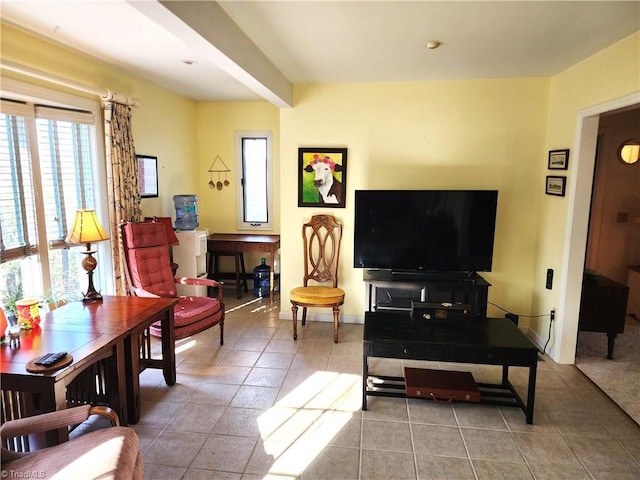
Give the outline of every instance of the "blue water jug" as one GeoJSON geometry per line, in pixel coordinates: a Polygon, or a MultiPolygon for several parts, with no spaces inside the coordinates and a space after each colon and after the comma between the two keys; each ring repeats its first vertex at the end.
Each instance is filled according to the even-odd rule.
{"type": "Polygon", "coordinates": [[[176,214],[175,228],[178,230],[195,230],[199,225],[198,211],[197,204],[198,199],[197,195],[185,194],[187,195],[174,195],[173,198],[176,214]]]}
{"type": "Polygon", "coordinates": [[[270,266],[266,264],[266,258],[261,258],[261,264],[255,267],[253,271],[254,276],[253,291],[255,297],[269,297],[270,293],[270,266]]]}

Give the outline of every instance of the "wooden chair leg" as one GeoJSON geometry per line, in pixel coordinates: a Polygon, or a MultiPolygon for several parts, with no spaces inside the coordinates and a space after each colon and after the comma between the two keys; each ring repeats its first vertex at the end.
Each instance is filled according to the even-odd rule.
{"type": "Polygon", "coordinates": [[[244,292],[248,292],[248,283],[246,274],[245,263],[243,253],[240,253],[240,260],[242,279],[242,284],[244,288],[244,292]]]}
{"type": "Polygon", "coordinates": [[[307,307],[303,307],[302,314],[302,325],[306,325],[307,307]]]}
{"type": "Polygon", "coordinates": [[[293,331],[293,337],[294,341],[297,340],[297,312],[298,308],[297,305],[293,304],[291,309],[292,313],[293,331]]]}
{"type": "Polygon", "coordinates": [[[334,343],[338,343],[338,338],[339,318],[339,307],[334,305],[333,309],[334,327],[334,343]]]}
{"type": "Polygon", "coordinates": [[[235,269],[236,291],[237,297],[239,300],[242,296],[241,289],[242,291],[242,286],[240,278],[240,255],[242,255],[242,253],[237,253],[234,255],[235,265],[235,269]]]}

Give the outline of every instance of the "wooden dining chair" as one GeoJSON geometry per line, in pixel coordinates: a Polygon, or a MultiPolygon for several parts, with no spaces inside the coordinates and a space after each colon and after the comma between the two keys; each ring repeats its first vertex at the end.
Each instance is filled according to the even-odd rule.
{"type": "Polygon", "coordinates": [[[339,313],[340,306],[344,303],[345,292],[338,287],[338,273],[340,245],[342,236],[342,225],[337,222],[332,215],[313,215],[309,222],[303,225],[302,233],[304,245],[304,269],[303,286],[297,287],[291,290],[290,297],[292,306],[293,338],[297,341],[297,313],[298,307],[302,307],[302,325],[306,324],[307,308],[332,308],[334,327],[334,342],[338,343],[339,313]]]}

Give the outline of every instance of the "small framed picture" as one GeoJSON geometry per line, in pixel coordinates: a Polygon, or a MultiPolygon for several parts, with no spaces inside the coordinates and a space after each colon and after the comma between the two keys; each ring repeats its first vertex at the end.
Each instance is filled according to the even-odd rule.
{"type": "Polygon", "coordinates": [[[553,170],[568,170],[569,153],[569,149],[562,149],[560,150],[550,150],[548,154],[548,169],[553,170]]]}
{"type": "Polygon", "coordinates": [[[157,157],[144,155],[136,155],[138,173],[138,177],[140,192],[140,196],[143,198],[158,197],[157,157]]]}
{"type": "Polygon", "coordinates": [[[566,176],[546,176],[546,188],[545,193],[548,195],[565,196],[566,184],[566,176]]]}
{"type": "Polygon", "coordinates": [[[347,164],[347,148],[299,148],[298,207],[324,207],[345,208],[347,164]]]}

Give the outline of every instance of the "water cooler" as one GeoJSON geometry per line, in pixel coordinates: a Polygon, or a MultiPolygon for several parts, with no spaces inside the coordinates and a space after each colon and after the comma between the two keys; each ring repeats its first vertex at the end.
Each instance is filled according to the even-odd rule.
{"type": "Polygon", "coordinates": [[[255,267],[253,271],[253,293],[255,297],[269,297],[270,293],[270,266],[266,264],[266,258],[261,258],[261,264],[255,267]]]}
{"type": "Polygon", "coordinates": [[[199,226],[198,209],[197,203],[198,199],[197,195],[187,194],[181,195],[174,195],[173,199],[176,212],[176,217],[175,226],[176,230],[194,230],[199,226]]]}

